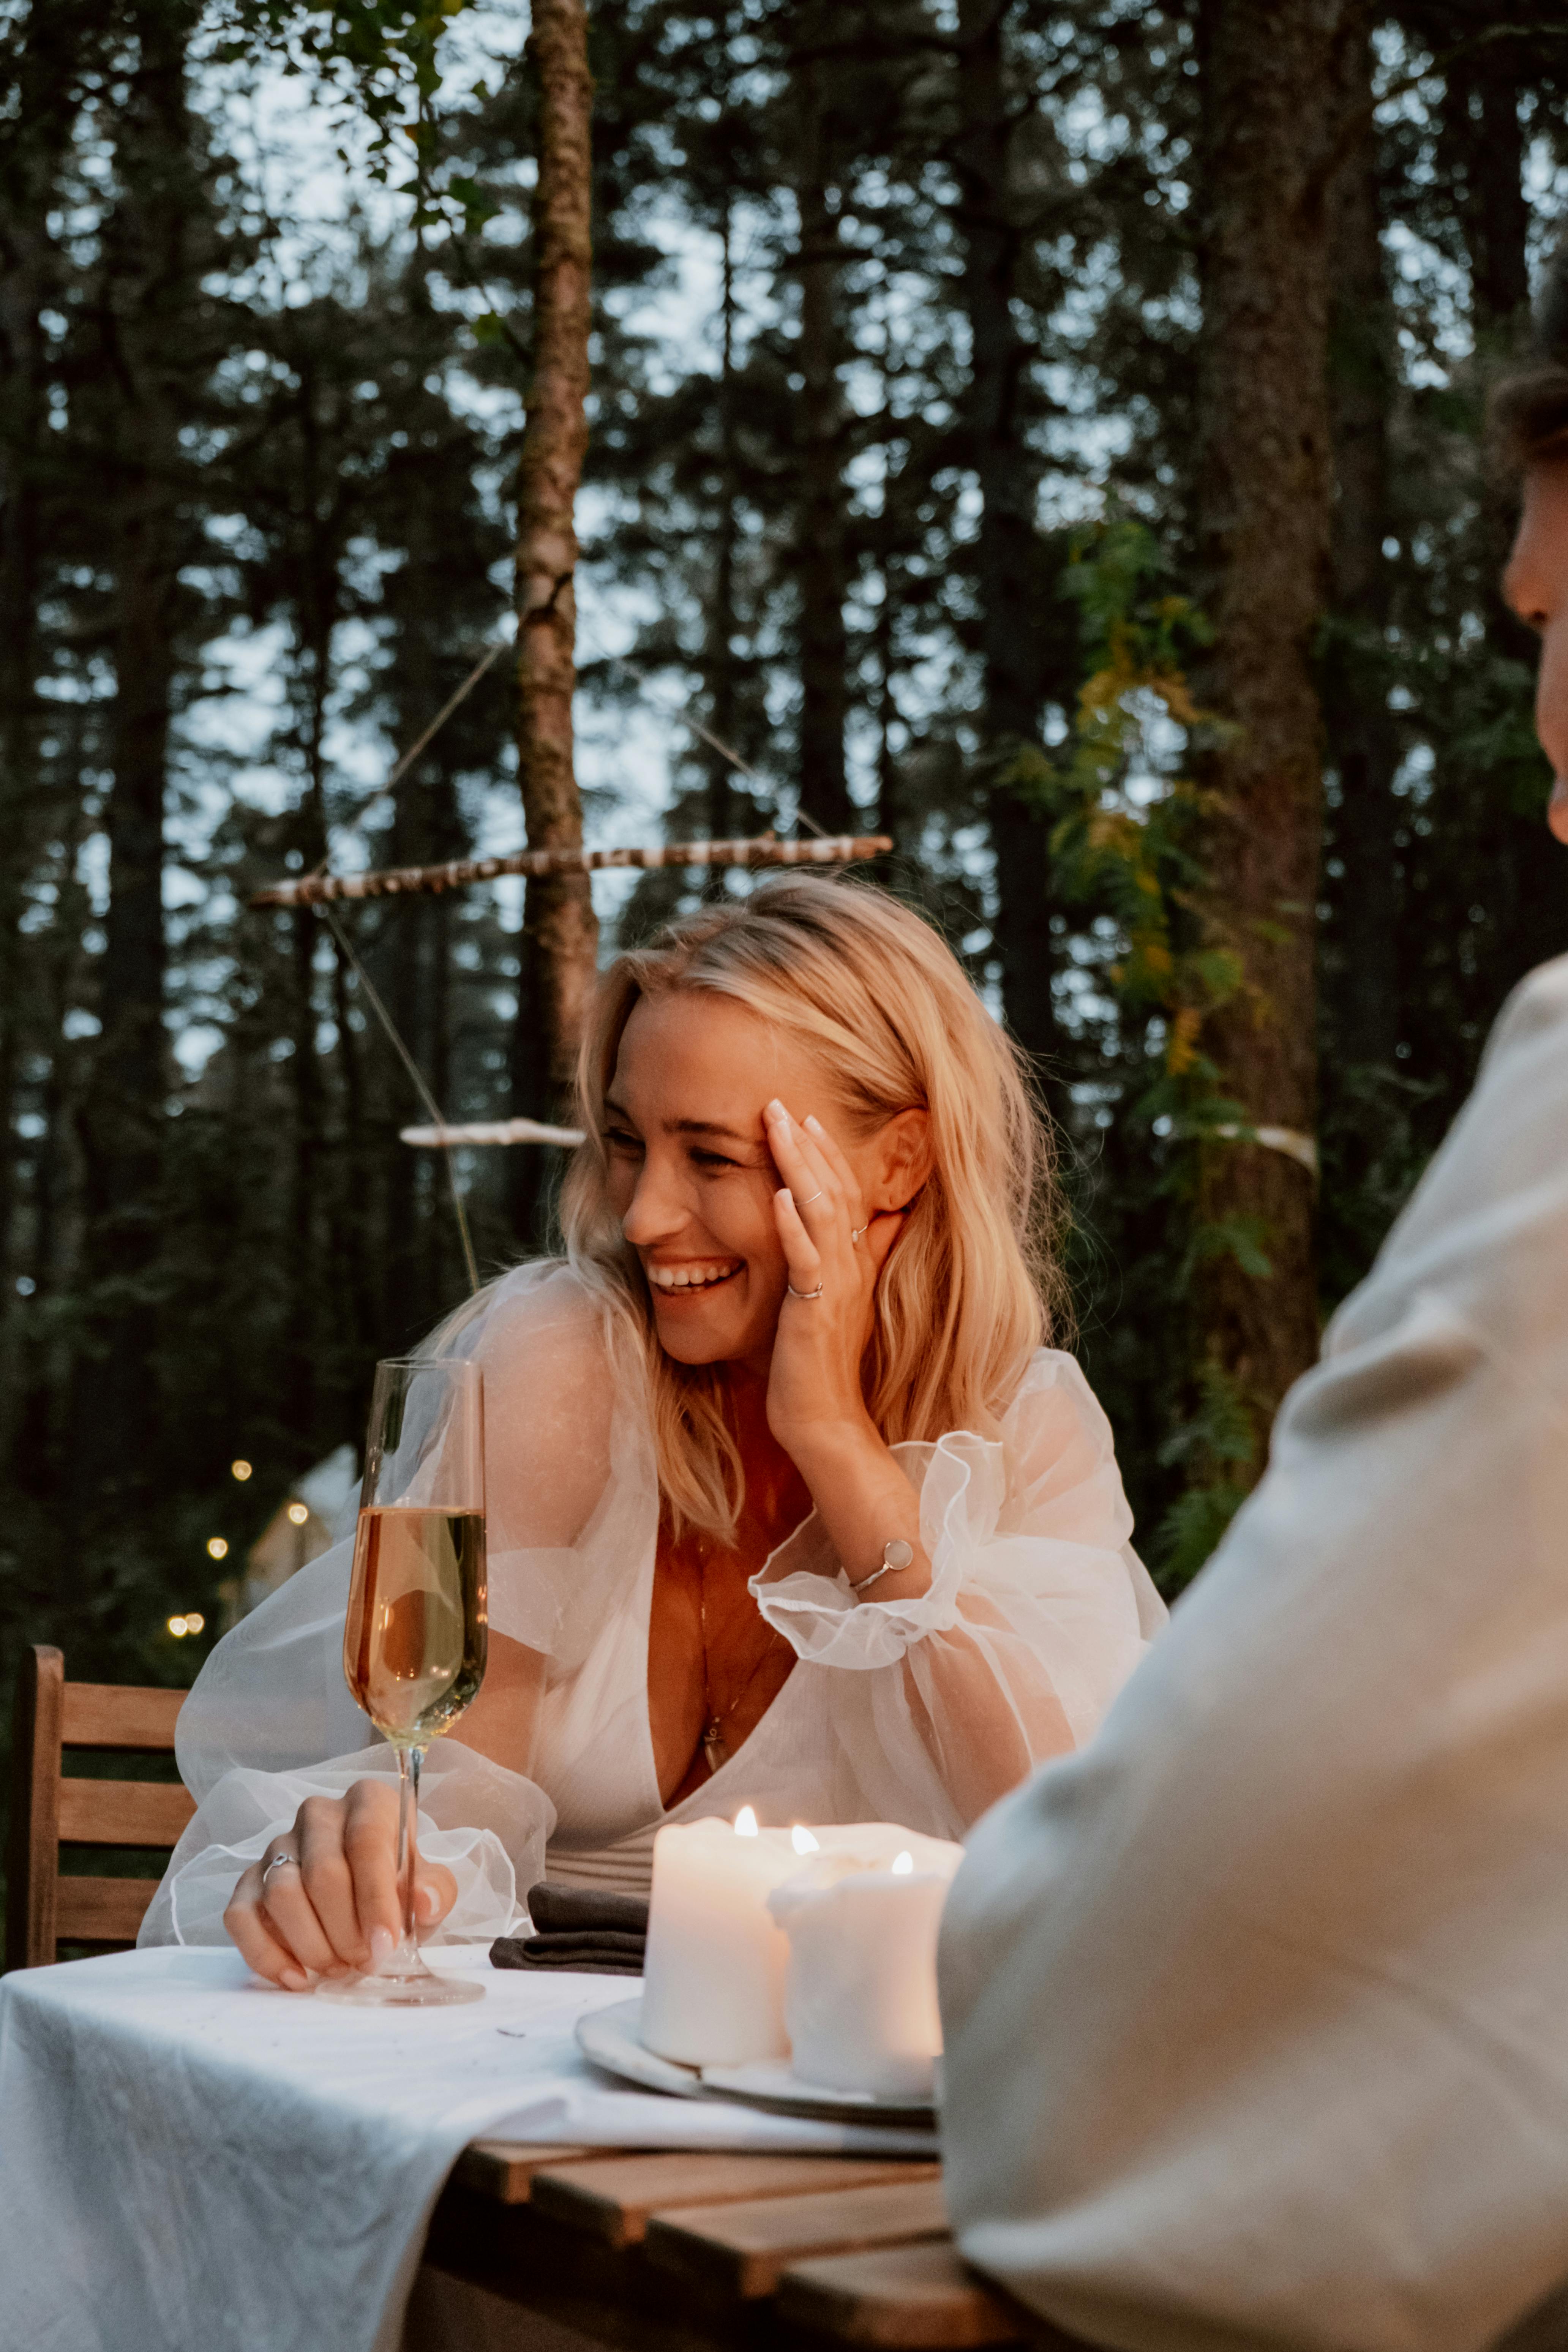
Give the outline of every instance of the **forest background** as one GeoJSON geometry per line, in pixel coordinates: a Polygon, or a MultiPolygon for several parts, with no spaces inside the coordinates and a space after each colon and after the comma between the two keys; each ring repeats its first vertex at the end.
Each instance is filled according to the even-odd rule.
{"type": "MultiPolygon", "coordinates": [[[[1530,284],[1564,210],[1567,41],[1554,12],[1482,0],[1346,1],[596,0],[585,25],[593,88],[589,442],[576,511],[575,780],[591,843],[879,829],[896,849],[868,870],[933,916],[1031,1055],[1061,1133],[1079,1352],[1111,1418],[1144,1551],[1172,1593],[1192,1576],[1259,1469],[1270,1413],[1450,1123],[1510,985],[1568,940],[1568,874],[1541,825],[1548,778],[1531,730],[1533,648],[1496,593],[1514,494],[1484,453],[1486,383],[1525,340],[1530,284]]],[[[541,24],[583,33],[575,2],[493,0],[449,16],[358,0],[331,15],[220,0],[6,0],[0,58],[0,1670],[26,1640],[60,1641],[72,1674],[186,1682],[222,1623],[216,1590],[300,1472],[361,1431],[372,1363],[413,1343],[467,1288],[442,1157],[398,1141],[422,1105],[369,1000],[374,987],[450,1119],[557,1110],[538,932],[515,883],[315,911],[250,908],[255,887],[331,859],[338,872],[521,846],[531,707],[501,656],[387,793],[384,779],[512,620],[518,469],[535,386],[542,243],[541,24]],[[167,1618],[199,1608],[208,1631],[177,1641],[167,1618]]],[[[456,1155],[481,1272],[540,1244],[559,1154],[521,1148],[456,1155]]],[[[728,880],[670,868],[595,882],[601,955],[728,880]]]]}

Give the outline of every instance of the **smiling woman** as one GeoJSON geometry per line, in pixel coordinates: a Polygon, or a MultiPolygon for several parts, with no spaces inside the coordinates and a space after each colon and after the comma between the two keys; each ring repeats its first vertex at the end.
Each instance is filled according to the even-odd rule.
{"type": "MultiPolygon", "coordinates": [[[[434,1336],[432,1350],[472,1357],[486,1371],[491,1660],[482,1695],[426,1767],[426,1917],[450,1937],[498,1934],[542,1864],[564,1881],[646,1888],[657,1826],[750,1803],[763,1821],[886,1819],[953,1837],[1039,1761],[1087,1738],[1164,1612],[1137,1559],[1108,1425],[1071,1357],[1043,1345],[1058,1293],[1048,1142],[1010,1045],[934,931],[875,888],[812,879],[785,882],[680,924],[605,974],[579,1073],[582,1144],[563,1191],[563,1255],[503,1276],[434,1336]]],[[[337,1666],[349,1560],[343,1547],[294,1580],[218,1646],[181,1715],[181,1766],[201,1808],[174,1855],[143,1939],[233,1937],[280,1982],[361,1961],[391,1917],[391,1776],[344,1696],[337,1666]]]]}

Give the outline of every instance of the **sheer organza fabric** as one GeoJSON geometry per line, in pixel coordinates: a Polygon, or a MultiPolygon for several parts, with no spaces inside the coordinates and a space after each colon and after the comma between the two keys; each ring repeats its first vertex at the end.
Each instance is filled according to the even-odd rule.
{"type": "MultiPolygon", "coordinates": [[[[421,1806],[421,1851],[454,1870],[459,1891],[445,1939],[489,1938],[516,1924],[519,1894],[541,1876],[646,1889],[657,1826],[752,1804],[763,1822],[892,1819],[937,1837],[960,1837],[979,1811],[1042,1757],[1088,1738],[1165,1612],[1136,1555],[1109,1424],[1073,1360],[1051,1349],[1036,1355],[995,1442],[963,1431],[897,1451],[921,1499],[922,1537],[934,1566],[930,1592],[918,1601],[856,1603],[814,1515],[773,1553],[750,1585],[763,1612],[796,1649],[797,1663],[763,1722],[717,1774],[672,1812],[662,1808],[647,1723],[647,1645],[660,1509],[644,1372],[605,1304],[568,1265],[545,1261],[500,1279],[449,1347],[485,1370],[490,1625],[546,1659],[528,1779],[447,1738],[427,1753],[421,1806]]],[[[221,1916],[237,1877],[310,1793],[342,1794],[356,1778],[395,1779],[395,1760],[345,1691],[341,1644],[353,1547],[346,1541],[300,1574],[217,1645],[181,1713],[180,1769],[198,1805],[142,1927],[142,1943],[225,1941],[221,1916]]]]}

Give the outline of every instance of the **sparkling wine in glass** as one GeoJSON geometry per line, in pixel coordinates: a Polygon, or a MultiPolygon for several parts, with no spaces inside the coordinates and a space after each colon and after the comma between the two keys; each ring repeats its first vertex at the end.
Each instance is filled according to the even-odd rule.
{"type": "Polygon", "coordinates": [[[478,1366],[453,1358],[382,1361],[376,1369],[344,1639],[344,1674],[351,1695],[397,1755],[400,1779],[398,1874],[403,1916],[402,1942],[381,1967],[368,1974],[319,1987],[328,1998],[404,2006],[451,2004],[482,1998],[483,1986],[473,1979],[434,1974],[419,1954],[414,1915],[416,1818],[421,1761],[429,1741],[448,1730],[479,1693],[487,1660],[487,1602],[481,1374],[478,1366]]]}

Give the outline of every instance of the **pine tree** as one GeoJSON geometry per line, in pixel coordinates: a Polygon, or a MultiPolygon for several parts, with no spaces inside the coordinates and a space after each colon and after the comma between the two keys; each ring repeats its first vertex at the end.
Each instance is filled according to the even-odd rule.
{"type": "MultiPolygon", "coordinates": [[[[1325,192],[1340,127],[1336,60],[1348,29],[1344,0],[1295,0],[1284,9],[1254,0],[1205,0],[1197,20],[1205,107],[1201,441],[1198,485],[1200,599],[1215,630],[1202,698],[1220,723],[1204,762],[1208,785],[1220,798],[1208,845],[1210,920],[1240,958],[1246,982],[1205,1030],[1244,1134],[1268,1126],[1310,1143],[1317,1127],[1316,935],[1321,826],[1321,712],[1313,667],[1316,636],[1327,601],[1331,489],[1327,365],[1329,257],[1325,192]]],[[[1204,1349],[1247,1401],[1262,1443],[1284,1391],[1317,1358],[1319,1333],[1312,1177],[1295,1155],[1256,1140],[1215,1141],[1208,1153],[1203,1209],[1209,1258],[1204,1310],[1204,1349]]]]}

